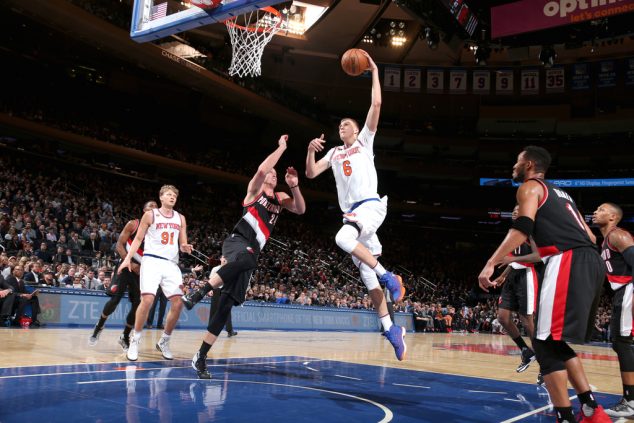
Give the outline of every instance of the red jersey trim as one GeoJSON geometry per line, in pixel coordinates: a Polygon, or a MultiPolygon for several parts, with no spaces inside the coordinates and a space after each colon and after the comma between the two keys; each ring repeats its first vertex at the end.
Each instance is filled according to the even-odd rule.
{"type": "Polygon", "coordinates": [[[270,232],[268,228],[260,216],[256,208],[254,207],[250,207],[249,206],[248,211],[256,220],[258,224],[258,226],[265,238],[267,241],[270,235],[270,232]]]}
{"type": "Polygon", "coordinates": [[[242,205],[244,207],[249,207],[256,203],[258,199],[262,196],[263,192],[264,191],[260,191],[260,192],[254,199],[254,200],[249,203],[245,203],[243,200],[242,205]]]}
{"type": "Polygon", "coordinates": [[[538,250],[540,257],[545,257],[558,254],[560,253],[560,250],[555,246],[547,246],[545,247],[539,247],[538,250]]]}
{"type": "Polygon", "coordinates": [[[548,198],[549,192],[548,193],[548,188],[544,182],[538,179],[532,178],[534,179],[529,179],[536,181],[541,184],[544,191],[544,195],[542,199],[540,200],[538,205],[538,209],[541,208],[548,198]]]}
{"type": "Polygon", "coordinates": [[[622,284],[626,284],[632,281],[632,276],[628,275],[615,275],[607,274],[607,278],[610,283],[622,284]]]}
{"type": "Polygon", "coordinates": [[[553,306],[551,331],[552,339],[558,341],[562,339],[565,320],[566,305],[570,278],[571,264],[572,260],[573,250],[568,250],[562,254],[561,261],[557,277],[555,293],[553,306]]]}
{"type": "Polygon", "coordinates": [[[135,219],[134,222],[135,222],[135,226],[133,230],[130,232],[133,234],[137,231],[140,224],[140,220],[139,219],[135,219]]]}

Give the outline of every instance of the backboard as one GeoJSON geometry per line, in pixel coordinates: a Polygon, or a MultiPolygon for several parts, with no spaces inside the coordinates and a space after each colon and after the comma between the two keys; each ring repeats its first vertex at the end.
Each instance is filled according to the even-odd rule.
{"type": "Polygon", "coordinates": [[[179,1],[157,0],[134,0],[131,28],[131,38],[140,43],[154,40],[198,27],[224,21],[232,17],[279,3],[284,0],[224,0],[222,5],[214,9],[206,10],[190,5],[188,0],[179,1]]]}

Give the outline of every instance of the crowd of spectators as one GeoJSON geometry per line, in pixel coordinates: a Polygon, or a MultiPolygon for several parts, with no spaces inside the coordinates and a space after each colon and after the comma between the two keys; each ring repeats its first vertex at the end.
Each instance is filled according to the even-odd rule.
{"type": "MultiPolygon", "coordinates": [[[[61,168],[52,160],[45,166],[29,166],[41,159],[17,155],[0,159],[0,234],[4,251],[0,255],[1,276],[8,276],[16,265],[23,266],[25,283],[44,286],[99,290],[107,289],[116,262],[115,245],[120,230],[130,218],[139,216],[142,202],[155,197],[157,188],[150,184],[132,184],[123,177],[98,172],[88,175],[61,168]],[[71,187],[83,186],[83,192],[71,187]]],[[[314,306],[372,310],[372,304],[351,260],[337,249],[331,233],[321,230],[296,216],[285,215],[262,255],[247,295],[247,300],[299,306],[314,306]]],[[[409,294],[395,310],[414,313],[417,330],[440,332],[462,331],[475,332],[501,332],[501,327],[497,321],[497,302],[494,296],[471,298],[479,261],[461,258],[462,267],[450,265],[458,254],[449,244],[418,233],[418,241],[428,246],[424,251],[400,247],[416,239],[387,224],[384,245],[386,258],[399,261],[409,294]]],[[[197,188],[197,193],[179,200],[179,207],[188,217],[189,237],[198,249],[212,257],[211,266],[217,263],[222,242],[240,215],[241,195],[232,187],[218,186],[197,188]]],[[[206,280],[204,275],[184,274],[185,290],[198,289],[206,280]]],[[[609,319],[609,306],[600,311],[599,320],[609,319]]]]}

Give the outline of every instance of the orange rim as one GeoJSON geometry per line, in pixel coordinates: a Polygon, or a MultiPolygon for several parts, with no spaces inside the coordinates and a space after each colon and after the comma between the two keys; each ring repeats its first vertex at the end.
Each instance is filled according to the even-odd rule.
{"type": "MultiPolygon", "coordinates": [[[[269,32],[274,29],[280,26],[282,22],[281,18],[276,26],[264,28],[260,27],[256,27],[246,26],[240,25],[234,22],[238,16],[236,16],[225,20],[225,24],[232,27],[240,29],[244,31],[257,32],[269,32]]],[[[276,9],[270,6],[259,9],[273,15],[277,17],[281,16],[280,12],[276,9]]]]}

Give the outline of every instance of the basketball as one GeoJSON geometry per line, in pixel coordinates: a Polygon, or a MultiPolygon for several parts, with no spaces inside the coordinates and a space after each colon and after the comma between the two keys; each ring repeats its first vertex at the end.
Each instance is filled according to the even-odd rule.
{"type": "Polygon", "coordinates": [[[222,4],[222,0],[190,0],[190,4],[194,6],[196,6],[203,9],[212,9],[217,7],[221,5],[222,4]]]}
{"type": "Polygon", "coordinates": [[[360,49],[353,48],[346,51],[343,55],[341,60],[341,64],[344,72],[351,76],[357,76],[363,73],[369,66],[369,62],[364,54],[364,50],[360,49]]]}

